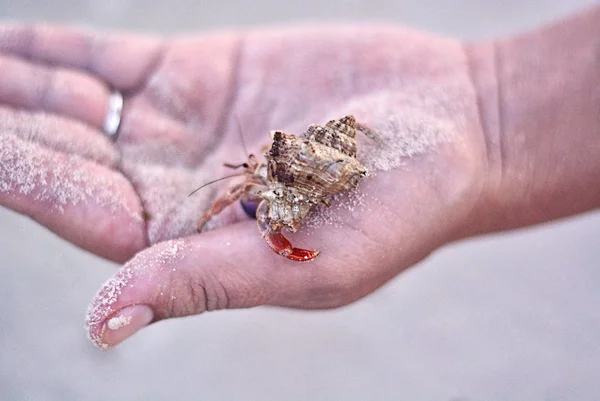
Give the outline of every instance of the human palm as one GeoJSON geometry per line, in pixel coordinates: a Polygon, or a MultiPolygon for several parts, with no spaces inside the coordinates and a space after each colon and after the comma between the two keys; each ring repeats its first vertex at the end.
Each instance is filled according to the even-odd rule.
{"type": "Polygon", "coordinates": [[[305,308],[337,307],[364,296],[441,245],[465,234],[465,227],[483,186],[485,145],[464,47],[458,42],[403,29],[364,27],[314,28],[218,34],[165,40],[125,35],[98,35],[55,28],[17,27],[0,29],[0,97],[2,117],[0,164],[0,203],[30,216],[68,240],[103,257],[122,262],[141,252],[101,289],[90,310],[88,322],[93,339],[100,344],[114,344],[147,322],[219,309],[269,304],[305,308]],[[321,123],[348,114],[379,132],[384,141],[380,145],[359,137],[359,158],[372,173],[356,190],[335,200],[331,209],[317,208],[291,239],[294,245],[322,252],[313,262],[297,263],[276,255],[265,245],[255,225],[236,204],[211,221],[213,231],[195,234],[198,218],[232,182],[223,181],[206,187],[189,198],[188,193],[208,181],[231,173],[222,163],[245,162],[244,141],[250,153],[258,154],[269,141],[268,131],[275,129],[301,134],[310,123],[321,123]],[[118,138],[113,144],[101,131],[111,87],[124,93],[125,107],[118,138]],[[105,325],[114,316],[125,316],[129,326],[105,325]]]}

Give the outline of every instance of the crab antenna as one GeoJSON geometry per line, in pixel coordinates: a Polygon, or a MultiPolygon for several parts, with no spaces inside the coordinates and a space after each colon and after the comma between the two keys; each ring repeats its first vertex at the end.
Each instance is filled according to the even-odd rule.
{"type": "Polygon", "coordinates": [[[245,156],[248,156],[250,153],[248,151],[245,141],[242,131],[241,124],[237,115],[234,115],[234,117],[236,122],[238,134],[239,134],[242,146],[245,153],[244,157],[245,156]]]}
{"type": "Polygon", "coordinates": [[[244,173],[237,173],[239,174],[234,174],[222,177],[219,178],[208,182],[202,185],[189,194],[188,197],[192,196],[194,194],[201,189],[209,185],[226,179],[244,175],[244,173]]]}

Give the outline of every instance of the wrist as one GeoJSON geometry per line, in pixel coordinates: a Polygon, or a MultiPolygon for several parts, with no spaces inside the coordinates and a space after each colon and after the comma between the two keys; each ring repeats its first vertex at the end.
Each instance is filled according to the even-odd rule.
{"type": "Polygon", "coordinates": [[[600,206],[600,90],[600,66],[597,61],[600,42],[600,8],[546,28],[524,35],[493,43],[469,46],[467,52],[472,63],[472,75],[478,97],[487,155],[484,184],[480,200],[473,214],[477,233],[521,227],[575,214],[600,206]]]}

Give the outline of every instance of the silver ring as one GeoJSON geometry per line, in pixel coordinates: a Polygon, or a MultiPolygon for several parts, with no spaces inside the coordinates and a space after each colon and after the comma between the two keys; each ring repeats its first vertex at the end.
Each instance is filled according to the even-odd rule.
{"type": "Polygon", "coordinates": [[[115,90],[110,96],[108,106],[108,108],[104,123],[104,131],[107,135],[107,136],[113,140],[116,140],[121,121],[122,116],[123,104],[123,97],[121,93],[115,90]]]}

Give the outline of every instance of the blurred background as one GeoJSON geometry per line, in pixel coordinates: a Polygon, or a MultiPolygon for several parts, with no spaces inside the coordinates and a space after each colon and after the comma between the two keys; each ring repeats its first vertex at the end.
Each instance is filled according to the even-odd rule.
{"type": "MultiPolygon", "coordinates": [[[[213,313],[155,324],[110,352],[100,352],[87,340],[83,327],[84,313],[91,298],[117,266],[81,251],[28,220],[7,210],[0,210],[0,400],[473,400],[600,400],[600,213],[594,213],[540,227],[477,239],[445,247],[371,296],[348,307],[333,311],[307,312],[268,308],[213,313]]],[[[303,21],[369,20],[393,22],[472,40],[516,33],[582,9],[596,2],[581,0],[495,1],[421,0],[417,2],[394,0],[213,1],[199,0],[141,1],[116,0],[92,1],[0,1],[1,20],[37,20],[166,34],[303,21]]]]}

